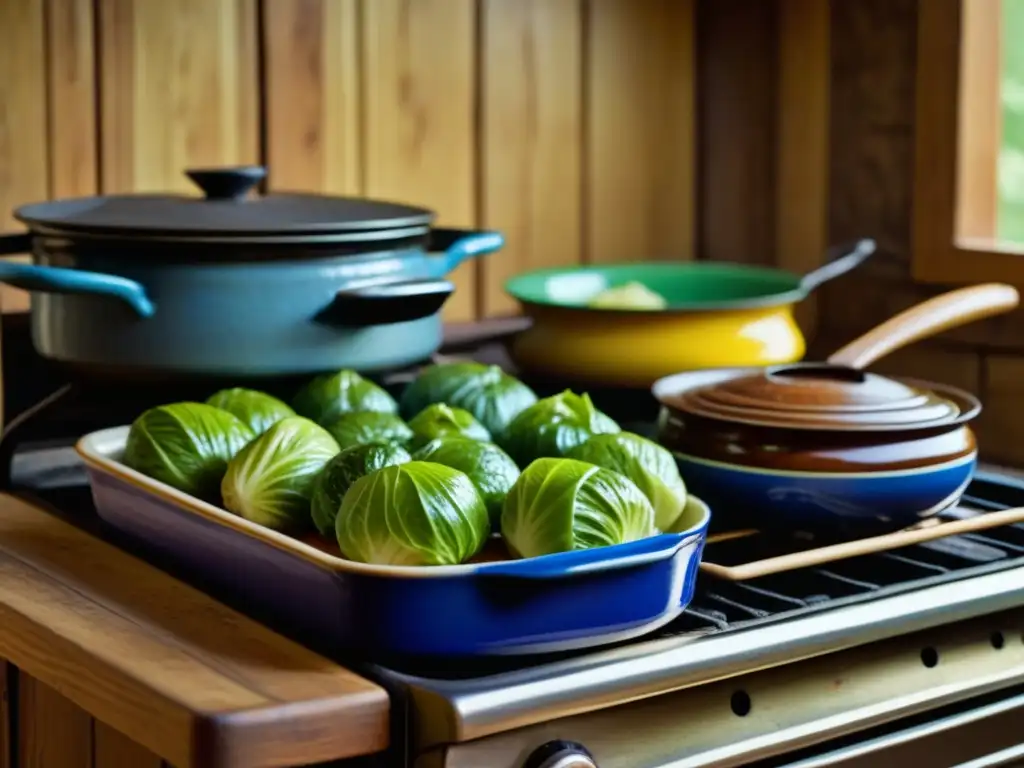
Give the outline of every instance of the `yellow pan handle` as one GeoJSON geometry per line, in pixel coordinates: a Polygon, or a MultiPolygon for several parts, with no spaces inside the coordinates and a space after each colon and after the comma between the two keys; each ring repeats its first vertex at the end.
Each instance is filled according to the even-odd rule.
{"type": "Polygon", "coordinates": [[[1013,310],[1019,303],[1019,292],[1010,285],[991,283],[962,288],[939,295],[898,314],[832,354],[828,359],[829,363],[861,369],[866,367],[895,350],[955,327],[1013,310]]]}

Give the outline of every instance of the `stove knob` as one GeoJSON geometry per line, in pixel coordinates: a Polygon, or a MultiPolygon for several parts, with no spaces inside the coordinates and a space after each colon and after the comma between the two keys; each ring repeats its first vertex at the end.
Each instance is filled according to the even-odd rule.
{"type": "Polygon", "coordinates": [[[523,768],[598,768],[593,756],[580,744],[573,742],[559,740],[549,742],[536,749],[523,764],[523,768]]]}

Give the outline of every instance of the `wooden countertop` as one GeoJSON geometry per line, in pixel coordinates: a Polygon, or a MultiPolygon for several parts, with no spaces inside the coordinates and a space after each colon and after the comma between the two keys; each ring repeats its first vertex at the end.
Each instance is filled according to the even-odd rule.
{"type": "Polygon", "coordinates": [[[388,743],[389,699],[382,688],[286,639],[177,580],[21,499],[0,493],[0,657],[53,688],[91,714],[179,768],[300,765],[381,751],[388,743]]]}

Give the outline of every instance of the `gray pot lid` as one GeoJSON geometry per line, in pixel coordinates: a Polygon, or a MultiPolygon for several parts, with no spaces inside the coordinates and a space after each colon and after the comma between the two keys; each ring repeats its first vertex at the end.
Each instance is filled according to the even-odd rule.
{"type": "Polygon", "coordinates": [[[259,165],[227,168],[190,170],[185,173],[203,193],[203,197],[171,194],[128,194],[58,200],[25,205],[14,211],[17,218],[34,229],[120,237],[151,237],[239,239],[261,239],[277,237],[299,240],[305,235],[321,241],[333,235],[346,240],[355,234],[359,240],[373,239],[373,233],[379,231],[385,237],[399,229],[407,235],[421,228],[426,233],[434,219],[434,212],[427,209],[394,202],[306,193],[274,193],[263,196],[249,194],[266,177],[266,169],[259,165]]]}

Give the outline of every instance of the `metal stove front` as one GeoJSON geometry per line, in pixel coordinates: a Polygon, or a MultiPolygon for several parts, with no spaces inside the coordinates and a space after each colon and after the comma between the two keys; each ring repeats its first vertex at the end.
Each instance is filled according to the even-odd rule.
{"type": "Polygon", "coordinates": [[[930,767],[1024,765],[1024,611],[1016,609],[760,670],[752,658],[749,672],[581,714],[562,716],[459,743],[436,745],[417,755],[415,768],[695,768],[699,766],[898,766],[930,767]]]}

